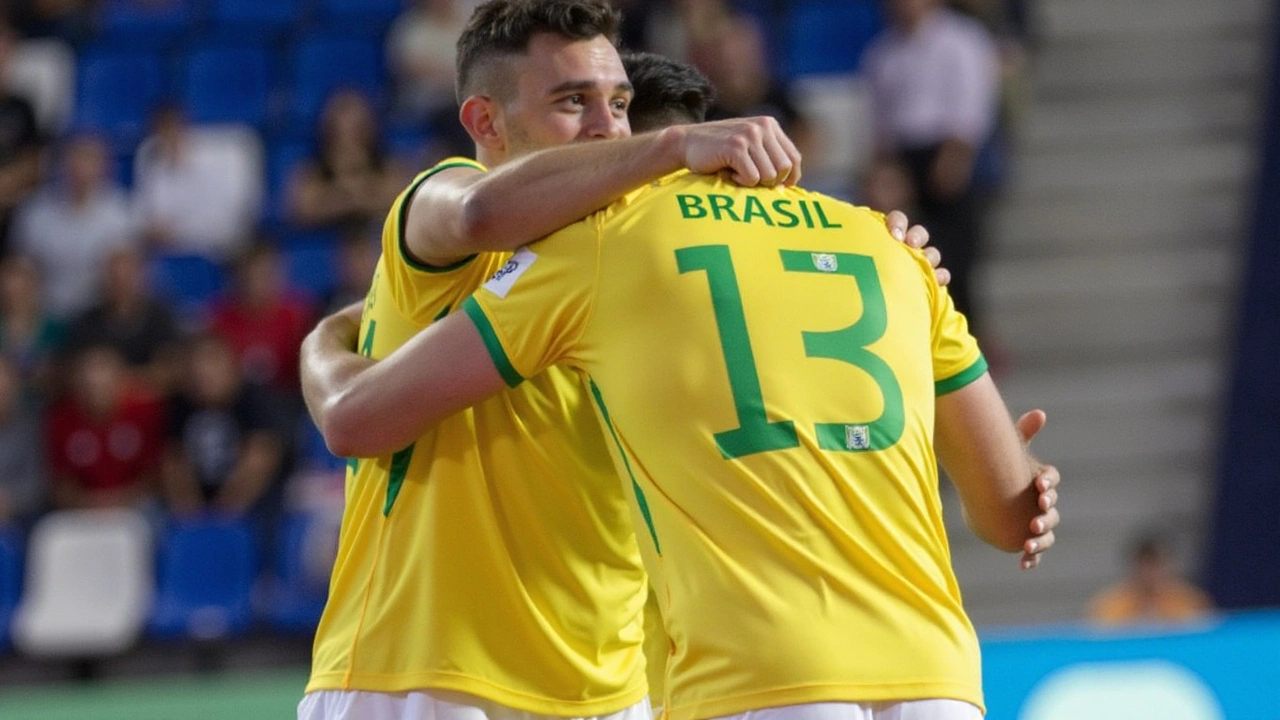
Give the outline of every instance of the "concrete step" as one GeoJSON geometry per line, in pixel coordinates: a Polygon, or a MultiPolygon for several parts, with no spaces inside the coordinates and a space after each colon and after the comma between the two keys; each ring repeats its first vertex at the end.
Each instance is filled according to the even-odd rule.
{"type": "Polygon", "coordinates": [[[1036,439],[1036,452],[1067,472],[1077,467],[1086,468],[1095,463],[1116,463],[1134,459],[1165,463],[1179,459],[1183,462],[1194,463],[1214,452],[1219,436],[1211,414],[1215,403],[1188,405],[1155,402],[1136,407],[1093,407],[1057,406],[1032,400],[1024,403],[1013,400],[1013,407],[1020,411],[1036,406],[1042,407],[1053,420],[1053,430],[1036,439]]]}
{"type": "Polygon", "coordinates": [[[991,238],[993,256],[1015,258],[1054,258],[1073,253],[1090,254],[1114,249],[1145,250],[1154,254],[1172,249],[1213,244],[1232,250],[1238,247],[1251,200],[1245,193],[1246,182],[1212,188],[1161,188],[1145,183],[1133,187],[1112,189],[1105,197],[1086,195],[1044,197],[1016,202],[1006,199],[1000,203],[992,217],[991,238]]]}
{"type": "Polygon", "coordinates": [[[1170,351],[1175,358],[1217,348],[1232,335],[1228,332],[1229,304],[1235,293],[1227,288],[1169,288],[1128,295],[1109,294],[1105,296],[1052,299],[1044,302],[987,303],[986,313],[998,337],[1010,348],[1020,355],[1030,352],[1078,358],[1093,357],[1099,359],[1126,357],[1110,351],[1130,349],[1143,350],[1155,359],[1170,351]]]}
{"type": "Polygon", "coordinates": [[[1164,37],[1252,31],[1266,14],[1265,0],[1216,0],[1212,3],[1201,0],[1043,0],[1038,5],[1044,32],[1058,42],[1085,37],[1119,37],[1123,38],[1164,37]]]}
{"type": "Polygon", "coordinates": [[[1144,185],[1166,191],[1223,187],[1238,189],[1252,174],[1257,161],[1256,154],[1247,144],[1234,140],[1215,139],[1178,147],[1175,152],[1166,147],[1130,147],[1123,149],[1058,149],[1023,153],[1015,166],[1016,181],[1006,194],[1007,201],[1013,203],[1028,202],[1068,195],[1081,195],[1104,199],[1112,192],[1144,185]]]}
{"type": "Polygon", "coordinates": [[[1098,97],[1136,92],[1191,90],[1235,84],[1252,85],[1265,57],[1265,47],[1251,34],[1221,38],[1211,36],[1177,39],[1162,37],[1143,37],[1075,43],[1056,43],[1043,47],[1032,67],[1031,78],[1037,97],[1073,96],[1098,97]]]}
{"type": "MultiPolygon", "coordinates": [[[[1150,407],[1154,404],[1202,405],[1216,403],[1221,387],[1222,361],[1211,357],[1186,358],[1107,363],[1077,360],[1069,372],[1043,369],[1035,366],[1024,367],[999,380],[1000,390],[1011,405],[1018,402],[1015,412],[1025,411],[1033,405],[1058,410],[1070,408],[1086,411],[1099,408],[1150,407]]],[[[1055,418],[1049,418],[1055,427],[1058,423],[1055,418]]]]}
{"type": "Polygon", "coordinates": [[[1256,123],[1260,110],[1255,93],[1245,87],[1205,87],[1198,90],[1148,94],[1142,97],[1116,96],[1087,101],[1082,99],[1048,99],[1038,102],[1028,110],[1022,121],[1017,140],[1019,149],[1030,153],[1067,147],[1073,149],[1086,148],[1159,147],[1167,149],[1170,145],[1227,138],[1238,140],[1246,138],[1256,123]]]}
{"type": "Polygon", "coordinates": [[[1198,247],[1172,248],[1156,253],[1120,247],[1108,252],[1101,247],[1091,254],[1076,252],[1061,257],[1011,258],[997,257],[986,263],[978,276],[987,304],[1019,306],[1025,303],[1045,304],[1071,300],[1077,297],[1126,299],[1134,295],[1156,292],[1212,291],[1231,286],[1237,280],[1237,259],[1231,250],[1222,246],[1203,245],[1198,247]]]}
{"type": "MultiPolygon", "coordinates": [[[[1137,515],[1121,523],[1067,517],[1057,532],[1057,542],[1033,572],[1019,570],[1017,556],[1005,554],[985,546],[965,530],[952,532],[954,565],[967,608],[976,625],[983,627],[1012,624],[1058,622],[1081,619],[1089,601],[1097,592],[1124,575],[1128,546],[1136,535],[1155,527],[1176,530],[1181,525],[1178,547],[1188,545],[1200,532],[1195,516],[1137,515]]],[[[1178,563],[1183,574],[1194,575],[1194,564],[1184,560],[1178,563]]]]}

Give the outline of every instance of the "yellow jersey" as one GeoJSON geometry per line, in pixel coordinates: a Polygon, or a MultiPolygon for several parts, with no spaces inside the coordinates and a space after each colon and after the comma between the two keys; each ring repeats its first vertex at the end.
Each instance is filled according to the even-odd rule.
{"type": "Polygon", "coordinates": [[[982,706],[979,647],[951,567],[932,445],[936,397],[981,377],[987,368],[975,341],[921,254],[890,238],[879,214],[800,189],[744,189],[717,178],[678,173],[633,193],[601,212],[521,251],[464,305],[508,385],[565,363],[586,377],[620,474],[631,490],[632,516],[670,640],[663,705],[674,720],[692,720],[796,703],[954,698],[982,706]]]}
{"type": "MultiPolygon", "coordinates": [[[[388,457],[350,460],[339,546],[327,604],[316,635],[309,690],[329,689],[392,692],[434,688],[466,692],[511,707],[540,714],[586,716],[612,713],[642,700],[646,691],[641,641],[646,581],[625,499],[582,385],[568,372],[553,368],[515,389],[444,421],[409,447],[388,457]]],[[[401,247],[406,204],[416,188],[446,163],[420,175],[394,203],[384,228],[382,253],[366,302],[359,340],[361,353],[377,359],[386,356],[435,319],[446,315],[507,261],[505,255],[485,254],[440,270],[416,266],[401,247]]]]}

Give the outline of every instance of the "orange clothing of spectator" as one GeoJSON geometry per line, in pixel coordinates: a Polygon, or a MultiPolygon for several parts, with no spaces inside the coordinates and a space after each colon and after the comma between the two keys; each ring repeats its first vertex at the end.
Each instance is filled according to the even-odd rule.
{"type": "Polygon", "coordinates": [[[1198,588],[1184,581],[1172,579],[1153,590],[1146,591],[1129,581],[1120,582],[1103,590],[1091,601],[1088,611],[1089,619],[1102,625],[1119,625],[1149,622],[1187,622],[1203,617],[1212,612],[1213,604],[1208,595],[1198,588]]]}

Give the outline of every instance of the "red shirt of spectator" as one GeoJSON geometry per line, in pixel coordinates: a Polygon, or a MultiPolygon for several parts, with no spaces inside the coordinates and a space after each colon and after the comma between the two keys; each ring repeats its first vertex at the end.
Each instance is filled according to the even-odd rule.
{"type": "Polygon", "coordinates": [[[46,441],[55,503],[59,508],[71,508],[133,505],[152,494],[163,441],[162,406],[150,393],[130,385],[124,361],[117,351],[105,346],[92,346],[82,351],[77,359],[71,395],[52,407],[48,417],[46,441]]]}
{"type": "Polygon", "coordinates": [[[298,358],[300,346],[313,321],[313,307],[302,295],[289,288],[284,279],[275,250],[267,245],[260,244],[250,249],[238,264],[235,294],[215,302],[211,310],[210,323],[213,331],[225,338],[236,352],[247,380],[292,395],[299,394],[298,358]]]}

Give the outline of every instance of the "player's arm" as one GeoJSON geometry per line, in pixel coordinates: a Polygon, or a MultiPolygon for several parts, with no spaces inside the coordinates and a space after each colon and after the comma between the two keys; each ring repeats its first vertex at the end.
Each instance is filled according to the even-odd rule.
{"type": "MultiPolygon", "coordinates": [[[[366,457],[386,454],[408,445],[441,420],[503,390],[507,386],[475,324],[466,314],[458,311],[424,329],[388,357],[375,363],[359,357],[359,364],[348,357],[334,358],[311,371],[320,376],[306,400],[331,452],[342,457],[366,457]]],[[[329,335],[330,341],[344,341],[351,338],[347,335],[329,335]]]]}
{"type": "Polygon", "coordinates": [[[1010,552],[1023,550],[1032,523],[1040,514],[1040,491],[1035,481],[1039,464],[1029,454],[990,375],[986,373],[959,389],[936,398],[935,446],[939,460],[957,488],[969,526],[983,540],[1000,549],[1010,552]]]}
{"type": "MultiPolygon", "coordinates": [[[[300,379],[304,401],[311,418],[318,428],[323,428],[323,410],[326,404],[362,371],[372,367],[376,362],[355,352],[363,303],[355,303],[322,319],[304,339],[300,349],[300,379]]],[[[371,453],[367,456],[375,456],[380,453],[371,453]]]]}
{"type": "Polygon", "coordinates": [[[782,182],[793,186],[800,178],[800,155],[774,119],[759,117],[671,127],[657,132],[608,142],[589,142],[542,150],[485,173],[469,167],[448,168],[437,173],[413,195],[405,230],[405,242],[414,259],[431,266],[445,266],[477,252],[510,250],[544,236],[603,207],[637,187],[685,167],[699,173],[712,173],[728,169],[735,182],[749,186],[782,182]]]}

